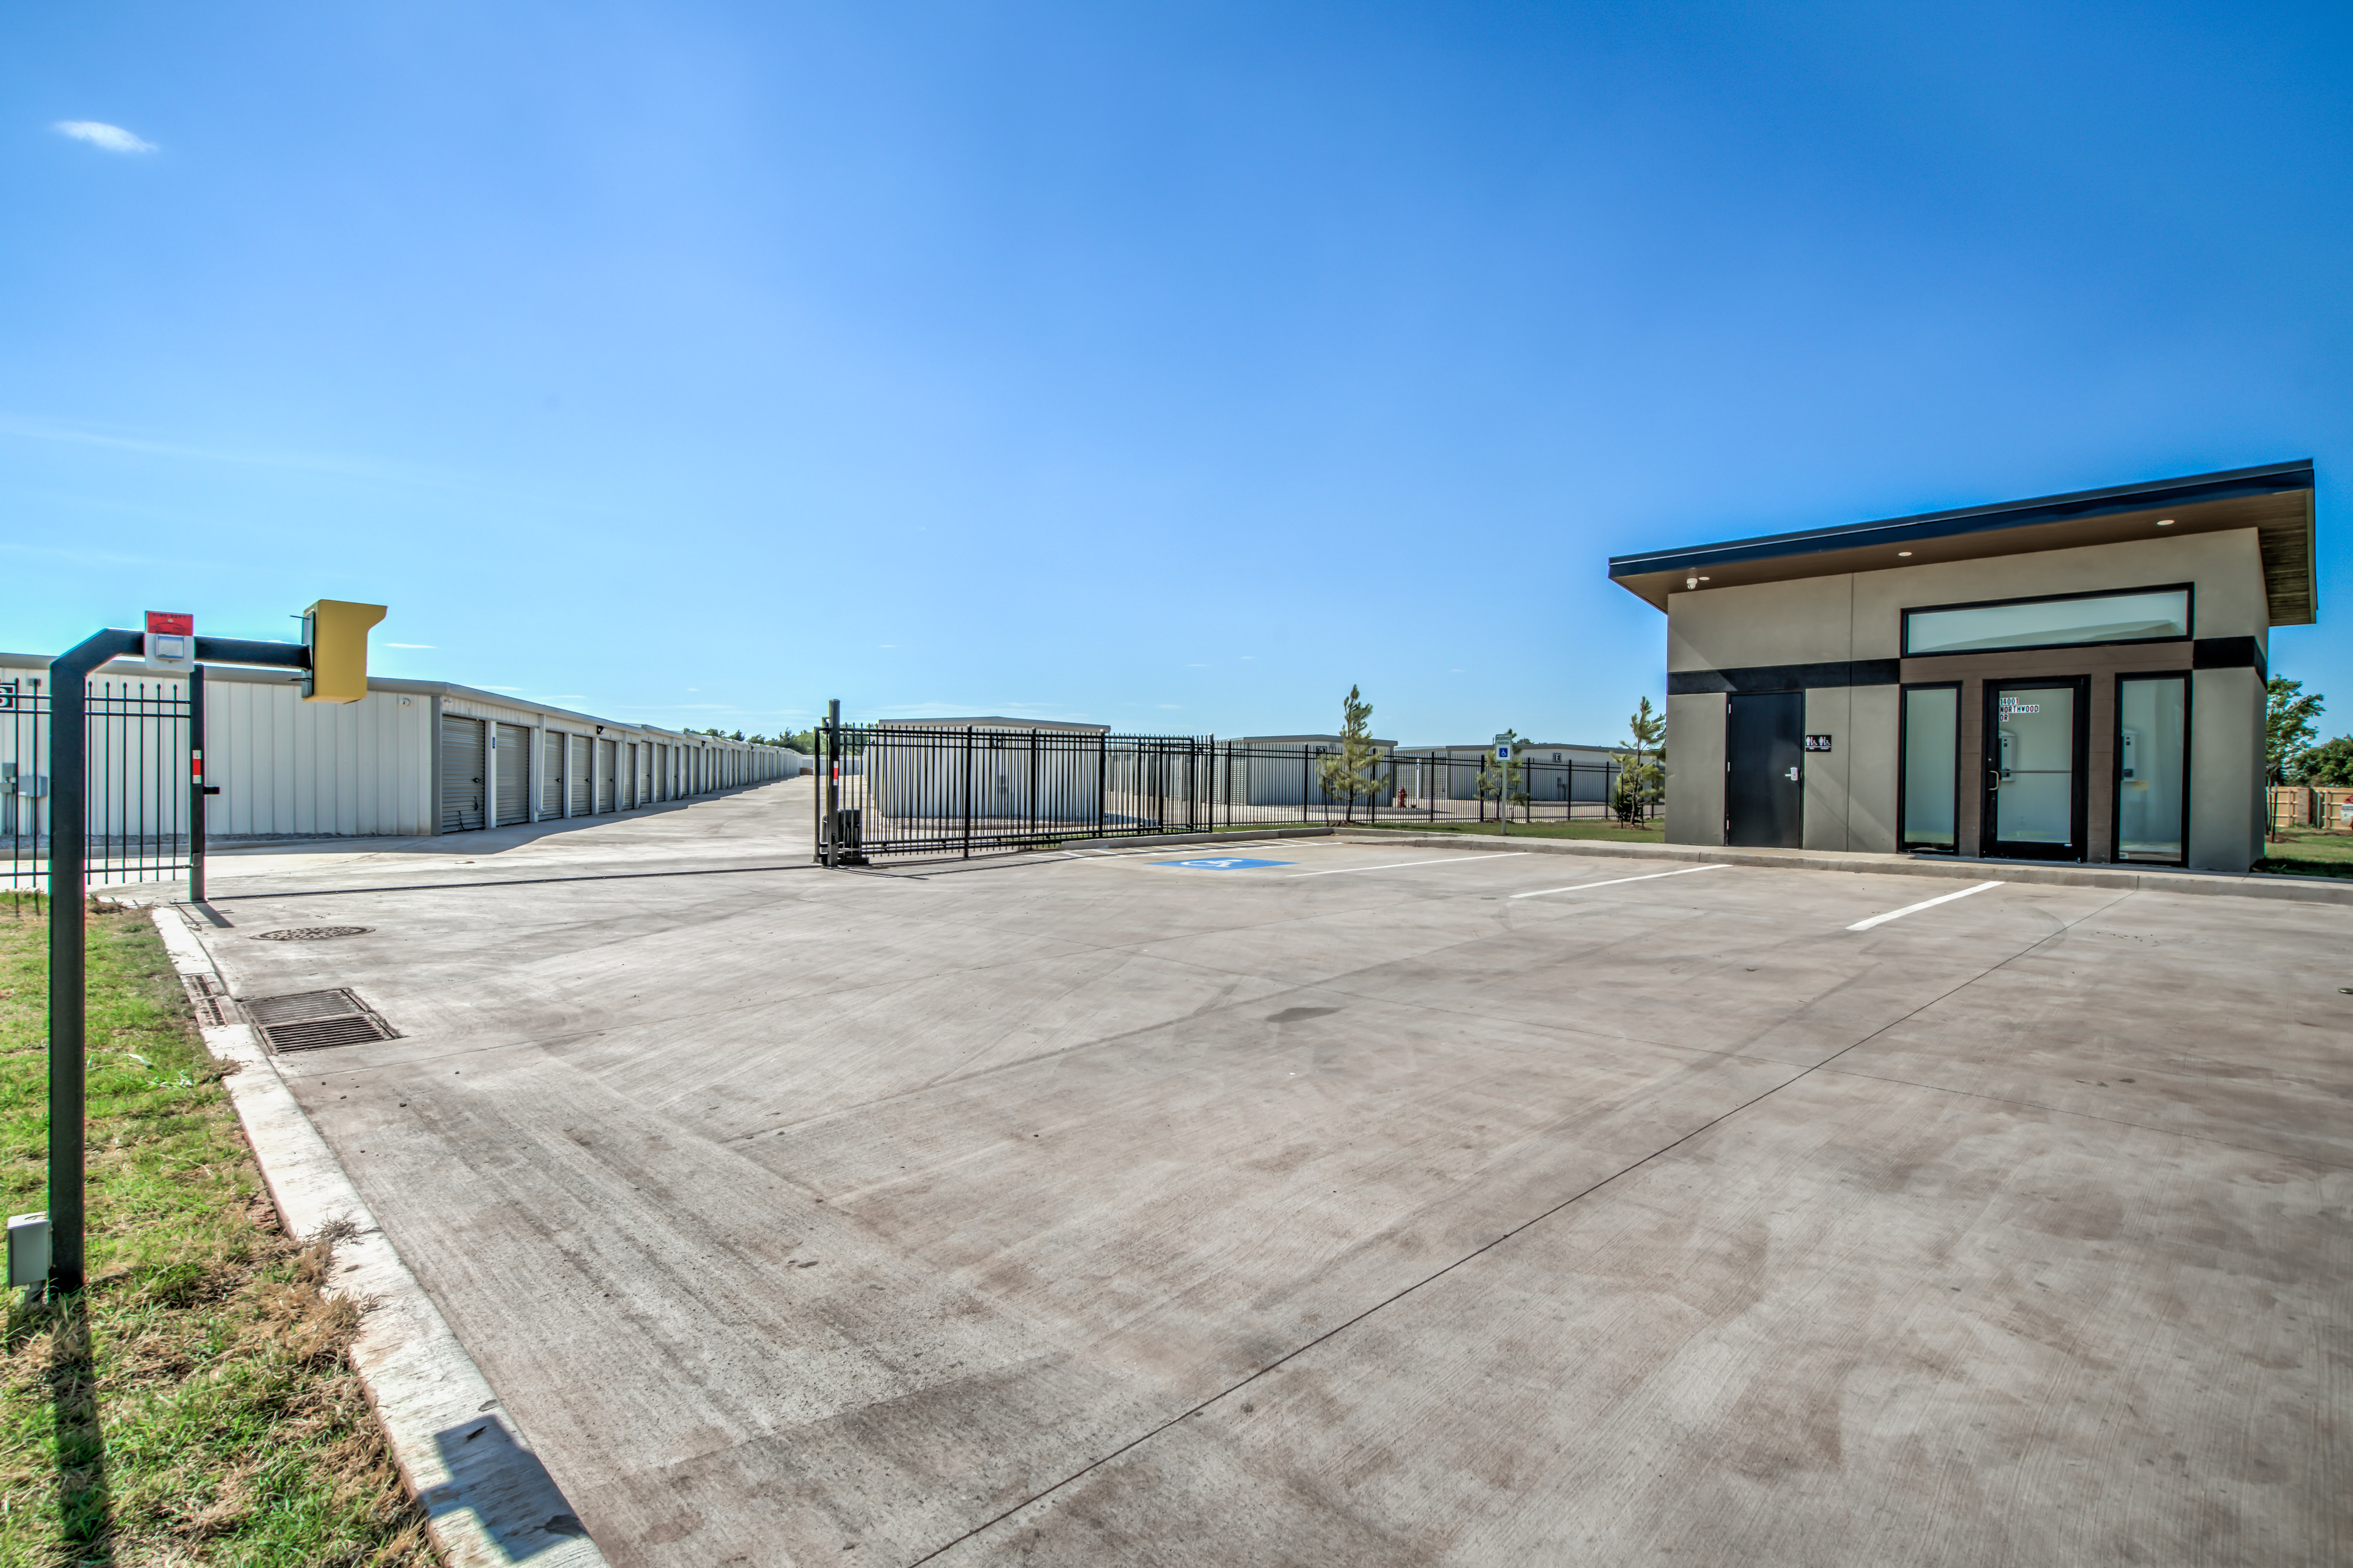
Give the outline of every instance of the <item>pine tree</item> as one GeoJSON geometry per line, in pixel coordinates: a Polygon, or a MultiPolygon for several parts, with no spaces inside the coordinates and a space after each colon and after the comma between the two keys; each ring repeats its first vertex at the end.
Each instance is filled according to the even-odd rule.
{"type": "Polygon", "coordinates": [[[1629,721],[1630,747],[1615,754],[1620,768],[1613,793],[1612,806],[1622,824],[1632,825],[1647,817],[1652,805],[1663,797],[1663,743],[1666,721],[1664,713],[1654,710],[1645,695],[1629,721]]]}
{"type": "Polygon", "coordinates": [[[1344,703],[1344,721],[1340,734],[1341,745],[1338,753],[1325,755],[1317,764],[1324,797],[1344,796],[1347,804],[1345,820],[1352,822],[1354,806],[1358,798],[1370,798],[1379,787],[1372,773],[1380,761],[1379,751],[1369,735],[1368,721],[1373,707],[1361,700],[1359,689],[1353,685],[1344,703]]]}

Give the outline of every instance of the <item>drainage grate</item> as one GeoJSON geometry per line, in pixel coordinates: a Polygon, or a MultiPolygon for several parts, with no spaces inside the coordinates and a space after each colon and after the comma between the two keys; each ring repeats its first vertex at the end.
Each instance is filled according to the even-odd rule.
{"type": "Polygon", "coordinates": [[[209,973],[182,975],[183,984],[197,1022],[201,1026],[223,1026],[233,1021],[227,1011],[227,999],[217,977],[209,973]]]}
{"type": "Polygon", "coordinates": [[[319,941],[370,933],[375,928],[354,926],[321,926],[305,928],[293,928],[256,933],[251,940],[276,942],[300,942],[319,941]]]}
{"type": "Polygon", "coordinates": [[[336,989],[247,1000],[243,1005],[247,1016],[275,1049],[281,1051],[304,1050],[399,1037],[377,1014],[348,989],[336,989]]]}

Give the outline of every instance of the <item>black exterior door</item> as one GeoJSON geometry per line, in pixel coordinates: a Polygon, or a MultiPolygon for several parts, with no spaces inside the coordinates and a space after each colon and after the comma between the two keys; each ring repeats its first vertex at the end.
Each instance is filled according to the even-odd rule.
{"type": "Polygon", "coordinates": [[[1733,847],[1802,847],[1804,694],[1796,692],[1731,694],[1727,699],[1725,805],[1725,842],[1733,847]]]}

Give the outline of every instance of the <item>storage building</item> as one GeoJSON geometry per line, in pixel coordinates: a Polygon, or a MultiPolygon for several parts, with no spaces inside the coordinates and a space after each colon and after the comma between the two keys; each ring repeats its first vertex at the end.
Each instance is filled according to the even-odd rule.
{"type": "MultiPolygon", "coordinates": [[[[788,750],[598,718],[450,683],[371,677],[365,699],[351,704],[304,703],[294,672],[209,666],[205,668],[205,773],[220,793],[207,804],[206,833],[215,841],[350,836],[425,836],[614,812],[795,776],[807,760],[788,750]]],[[[0,653],[0,708],[19,715],[0,731],[24,805],[40,797],[30,702],[48,682],[47,658],[0,653]]],[[[175,705],[187,686],[185,672],[117,659],[90,677],[90,694],[155,691],[175,705]]],[[[130,811],[154,816],[153,823],[93,818],[93,829],[132,835],[185,832],[183,792],[167,790],[130,811]]],[[[100,793],[104,760],[92,752],[92,799],[119,813],[100,793]]],[[[186,744],[154,722],[153,745],[186,744]]]]}

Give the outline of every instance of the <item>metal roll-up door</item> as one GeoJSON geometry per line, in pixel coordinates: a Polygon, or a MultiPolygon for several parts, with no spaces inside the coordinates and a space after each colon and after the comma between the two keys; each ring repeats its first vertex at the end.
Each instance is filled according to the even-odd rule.
{"type": "Polygon", "coordinates": [[[530,732],[527,727],[510,723],[494,724],[491,740],[493,752],[491,773],[494,784],[495,822],[502,826],[529,821],[530,732]]]}
{"type": "Polygon", "coordinates": [[[670,798],[670,792],[668,786],[667,768],[670,747],[665,743],[655,743],[652,749],[654,753],[653,763],[656,800],[665,800],[670,798]]]}
{"type": "Polygon", "coordinates": [[[571,736],[568,773],[570,798],[570,816],[586,816],[593,813],[593,776],[591,765],[590,736],[571,736]]]}
{"type": "Polygon", "coordinates": [[[599,804],[599,812],[610,813],[618,809],[617,747],[616,741],[600,740],[597,744],[599,804]]]}
{"type": "Polygon", "coordinates": [[[543,736],[540,813],[543,819],[560,817],[563,814],[563,788],[565,745],[565,737],[561,732],[546,731],[543,736]]]}
{"type": "Polygon", "coordinates": [[[480,829],[485,826],[485,783],[488,754],[484,721],[444,714],[441,726],[440,830],[445,833],[480,829]]]}

